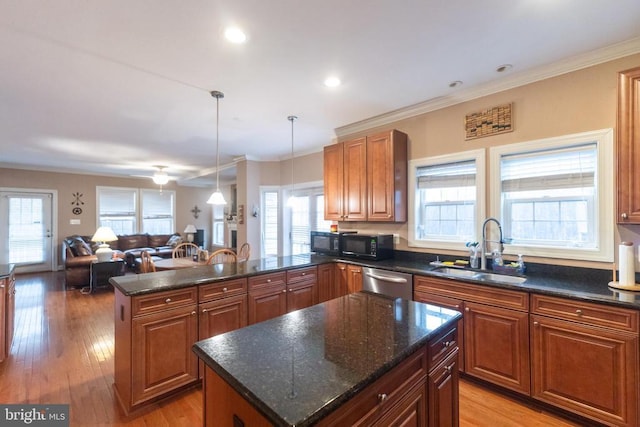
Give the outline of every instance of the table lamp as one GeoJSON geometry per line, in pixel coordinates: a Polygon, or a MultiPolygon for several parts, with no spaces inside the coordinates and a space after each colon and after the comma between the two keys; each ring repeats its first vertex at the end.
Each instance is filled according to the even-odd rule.
{"type": "Polygon", "coordinates": [[[98,262],[105,262],[109,261],[112,257],[113,252],[107,243],[118,240],[117,236],[110,227],[101,226],[97,230],[91,239],[91,240],[95,242],[100,242],[99,248],[96,250],[95,254],[97,257],[98,262]]]}
{"type": "Polygon", "coordinates": [[[187,239],[188,242],[191,243],[194,241],[194,235],[197,231],[196,227],[193,225],[192,224],[188,224],[183,232],[186,233],[187,239]]]}

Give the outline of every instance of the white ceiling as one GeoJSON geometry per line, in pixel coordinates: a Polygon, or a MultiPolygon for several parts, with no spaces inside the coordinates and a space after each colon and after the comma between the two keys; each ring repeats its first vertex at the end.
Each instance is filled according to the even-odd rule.
{"type": "Polygon", "coordinates": [[[300,117],[295,123],[295,155],[321,150],[335,136],[405,115],[456,102],[474,95],[640,51],[640,0],[348,0],[206,0],[0,0],[0,166],[97,173],[108,175],[152,175],[154,165],[167,165],[167,171],[185,185],[211,184],[215,165],[215,100],[208,92],[217,89],[226,95],[220,102],[220,165],[229,165],[240,156],[258,160],[287,159],[291,149],[291,113],[300,117]],[[250,38],[244,45],[232,45],[222,38],[223,29],[231,23],[243,27],[250,38]],[[332,90],[323,86],[323,80],[332,73],[342,78],[343,85],[332,90]],[[501,75],[494,69],[507,62],[514,67],[501,75]],[[461,87],[449,88],[454,79],[465,82],[461,87]]]}

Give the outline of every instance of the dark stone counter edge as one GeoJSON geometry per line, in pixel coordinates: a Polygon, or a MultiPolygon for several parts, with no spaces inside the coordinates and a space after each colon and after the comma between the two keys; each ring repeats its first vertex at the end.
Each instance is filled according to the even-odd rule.
{"type": "MultiPolygon", "coordinates": [[[[527,263],[526,282],[519,285],[475,280],[467,278],[444,278],[479,285],[541,294],[635,309],[640,309],[640,292],[636,292],[635,301],[623,301],[612,297],[613,290],[606,287],[612,276],[611,270],[527,263]]],[[[109,282],[126,296],[134,296],[163,291],[178,289],[191,286],[238,278],[248,277],[335,262],[339,262],[433,277],[443,278],[430,272],[436,268],[429,264],[430,260],[429,254],[406,252],[404,256],[382,261],[372,261],[342,258],[310,254],[308,263],[286,263],[282,266],[238,274],[217,274],[213,271],[209,274],[200,274],[198,279],[194,279],[187,270],[195,270],[204,269],[211,266],[198,267],[193,269],[173,270],[176,274],[173,282],[159,286],[150,286],[155,279],[149,278],[149,287],[142,287],[135,289],[126,286],[128,276],[112,277],[109,282]]],[[[284,260],[292,257],[280,257],[284,260]]],[[[161,274],[166,272],[149,274],[161,274]]]]}
{"type": "Polygon", "coordinates": [[[371,375],[341,395],[326,403],[317,411],[298,423],[292,424],[283,419],[250,391],[245,386],[218,364],[196,343],[192,348],[194,352],[209,367],[214,371],[266,418],[276,426],[299,427],[311,426],[335,411],[350,399],[405,360],[434,338],[447,333],[457,326],[457,321],[463,316],[459,313],[448,321],[444,323],[401,352],[391,361],[383,365],[371,375]]]}

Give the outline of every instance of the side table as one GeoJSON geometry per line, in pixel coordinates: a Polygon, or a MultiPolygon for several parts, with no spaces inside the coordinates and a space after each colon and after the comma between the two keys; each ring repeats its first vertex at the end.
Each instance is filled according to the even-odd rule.
{"type": "Polygon", "coordinates": [[[91,264],[90,269],[90,285],[87,293],[94,293],[96,290],[109,287],[109,278],[116,276],[120,276],[124,275],[125,264],[123,259],[113,259],[105,262],[100,262],[96,261],[91,264]]]}

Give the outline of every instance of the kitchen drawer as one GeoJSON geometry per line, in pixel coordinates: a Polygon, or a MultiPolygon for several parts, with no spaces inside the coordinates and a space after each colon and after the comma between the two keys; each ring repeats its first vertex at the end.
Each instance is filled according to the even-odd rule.
{"type": "Polygon", "coordinates": [[[639,316],[639,311],[606,305],[542,295],[532,294],[531,305],[531,313],[563,319],[586,324],[605,327],[632,332],[638,332],[639,328],[638,323],[639,316]]]}
{"type": "Polygon", "coordinates": [[[176,290],[153,293],[153,294],[138,296],[132,298],[132,317],[160,311],[189,304],[197,304],[197,287],[193,286],[187,288],[176,290]]]}
{"type": "Polygon", "coordinates": [[[528,293],[524,292],[473,284],[469,284],[453,280],[436,278],[416,275],[414,278],[414,291],[421,292],[435,293],[439,295],[466,301],[470,301],[522,311],[528,311],[529,299],[528,293]]]}
{"type": "Polygon", "coordinates": [[[202,285],[199,286],[199,302],[204,302],[237,295],[247,294],[247,278],[242,278],[240,279],[228,280],[202,285]]]}
{"type": "Polygon", "coordinates": [[[398,402],[417,384],[425,384],[427,372],[426,351],[419,350],[389,372],[357,394],[340,408],[318,423],[319,426],[365,426],[370,425],[398,402]]]}
{"type": "Polygon", "coordinates": [[[248,279],[248,283],[249,291],[253,291],[262,288],[267,287],[271,287],[277,285],[286,285],[286,272],[279,272],[277,273],[273,273],[255,276],[248,279]]]}
{"type": "Polygon", "coordinates": [[[440,337],[440,338],[429,343],[427,349],[427,356],[429,367],[435,368],[438,364],[452,353],[456,351],[458,347],[458,337],[457,328],[455,328],[450,330],[440,337]]]}
{"type": "Polygon", "coordinates": [[[286,280],[287,284],[293,284],[302,281],[317,281],[317,266],[312,266],[314,267],[300,268],[286,271],[286,280]]]}

